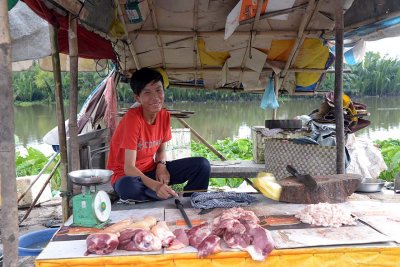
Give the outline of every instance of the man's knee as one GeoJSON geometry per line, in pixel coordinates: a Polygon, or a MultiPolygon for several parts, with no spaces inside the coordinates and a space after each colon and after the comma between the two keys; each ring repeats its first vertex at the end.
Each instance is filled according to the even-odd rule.
{"type": "Polygon", "coordinates": [[[138,196],[143,194],[144,189],[144,185],[141,181],[140,177],[131,177],[127,176],[122,178],[117,181],[114,188],[117,194],[123,199],[132,199],[138,196]]]}
{"type": "Polygon", "coordinates": [[[199,168],[200,168],[205,171],[210,172],[211,170],[211,166],[209,161],[203,157],[198,157],[198,164],[199,168]]]}

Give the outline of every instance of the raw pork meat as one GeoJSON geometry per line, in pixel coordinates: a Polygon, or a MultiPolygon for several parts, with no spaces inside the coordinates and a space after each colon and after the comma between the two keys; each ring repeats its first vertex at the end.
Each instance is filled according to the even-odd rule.
{"type": "Polygon", "coordinates": [[[162,247],[169,247],[175,239],[175,235],[171,232],[167,225],[165,221],[159,221],[156,225],[151,228],[151,232],[161,240],[162,247]]]}
{"type": "Polygon", "coordinates": [[[166,249],[168,250],[176,250],[185,247],[189,245],[189,240],[186,231],[183,229],[175,229],[173,233],[176,237],[173,241],[171,245],[166,249]]]}
{"type": "Polygon", "coordinates": [[[133,251],[137,251],[139,250],[136,243],[134,241],[134,236],[142,229],[126,229],[120,232],[118,249],[122,250],[133,251]]]}
{"type": "Polygon", "coordinates": [[[86,240],[87,247],[87,251],[85,253],[86,256],[90,254],[90,253],[100,255],[104,255],[112,253],[115,249],[117,249],[119,242],[118,238],[118,234],[110,233],[96,233],[88,236],[86,240]]]}
{"type": "Polygon", "coordinates": [[[274,242],[271,235],[269,231],[265,229],[260,226],[253,228],[249,231],[249,233],[252,239],[251,245],[245,248],[244,250],[248,251],[253,260],[261,261],[265,260],[265,259],[274,248],[274,242]]]}
{"type": "Polygon", "coordinates": [[[260,226],[258,217],[251,211],[247,211],[240,208],[233,208],[223,212],[220,216],[214,219],[213,224],[213,233],[222,237],[229,248],[230,247],[248,251],[253,260],[264,260],[269,253],[274,249],[274,242],[268,230],[265,229],[260,226]]]}
{"type": "Polygon", "coordinates": [[[218,222],[220,223],[218,224],[212,225],[214,226],[213,233],[217,235],[223,235],[225,231],[229,231],[230,232],[239,234],[243,234],[246,230],[245,226],[238,220],[236,219],[226,219],[218,222]]]}
{"type": "Polygon", "coordinates": [[[233,232],[227,231],[223,234],[223,238],[228,247],[232,248],[243,249],[247,247],[251,244],[252,239],[250,235],[246,233],[242,234],[235,233],[233,232]]]}
{"type": "Polygon", "coordinates": [[[213,228],[214,228],[219,225],[223,221],[228,219],[232,219],[246,221],[250,222],[259,223],[259,219],[258,218],[254,213],[255,212],[245,210],[241,208],[232,208],[225,211],[218,217],[214,219],[213,224],[213,228]]]}
{"type": "Polygon", "coordinates": [[[119,243],[118,249],[131,251],[153,251],[161,249],[161,240],[150,232],[151,231],[140,229],[124,229],[120,234],[119,243]]]}
{"type": "Polygon", "coordinates": [[[303,223],[305,223],[322,226],[331,227],[339,227],[342,225],[356,225],[356,218],[352,217],[351,212],[344,208],[336,204],[322,203],[312,204],[308,205],[297,213],[295,217],[299,218],[303,223]]]}
{"type": "Polygon", "coordinates": [[[210,235],[212,231],[211,230],[210,226],[208,223],[204,223],[199,225],[198,225],[190,229],[187,234],[188,234],[189,242],[190,245],[196,248],[198,248],[202,241],[210,235]]]}
{"type": "Polygon", "coordinates": [[[198,247],[198,256],[201,258],[205,257],[212,254],[217,253],[221,251],[221,245],[220,247],[221,239],[221,238],[215,235],[211,234],[204,239],[198,247]]]}

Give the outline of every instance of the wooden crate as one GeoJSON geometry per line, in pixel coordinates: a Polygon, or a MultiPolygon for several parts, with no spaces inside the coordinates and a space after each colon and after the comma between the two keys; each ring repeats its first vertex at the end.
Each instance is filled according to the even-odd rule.
{"type": "Polygon", "coordinates": [[[270,138],[284,138],[289,139],[301,137],[308,135],[310,133],[303,131],[284,131],[277,134],[273,136],[269,137],[263,135],[262,132],[263,129],[267,129],[263,126],[252,126],[251,131],[251,136],[253,144],[253,159],[255,163],[265,163],[265,141],[270,138]]]}

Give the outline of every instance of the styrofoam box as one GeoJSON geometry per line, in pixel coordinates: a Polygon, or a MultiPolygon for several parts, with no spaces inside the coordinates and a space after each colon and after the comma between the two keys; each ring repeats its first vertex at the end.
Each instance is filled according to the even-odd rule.
{"type": "MultiPolygon", "coordinates": [[[[19,202],[19,206],[30,206],[39,193],[44,184],[47,180],[50,174],[42,174],[41,176],[25,195],[23,199],[19,202]]],[[[17,177],[17,189],[18,199],[22,195],[37,176],[37,175],[29,176],[17,177]]],[[[52,198],[50,183],[46,185],[46,186],[36,204],[42,203],[47,201],[52,198]]]]}

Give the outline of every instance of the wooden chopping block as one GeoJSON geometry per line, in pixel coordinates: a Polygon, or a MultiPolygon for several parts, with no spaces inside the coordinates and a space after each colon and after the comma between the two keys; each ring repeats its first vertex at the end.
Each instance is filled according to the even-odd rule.
{"type": "Polygon", "coordinates": [[[294,177],[290,177],[280,180],[279,183],[282,187],[282,191],[280,197],[280,201],[284,202],[304,204],[316,204],[321,202],[336,203],[345,202],[348,196],[355,192],[361,181],[361,175],[355,174],[337,174],[333,175],[327,175],[313,176],[319,186],[313,191],[305,187],[304,184],[297,182],[294,177]]]}

